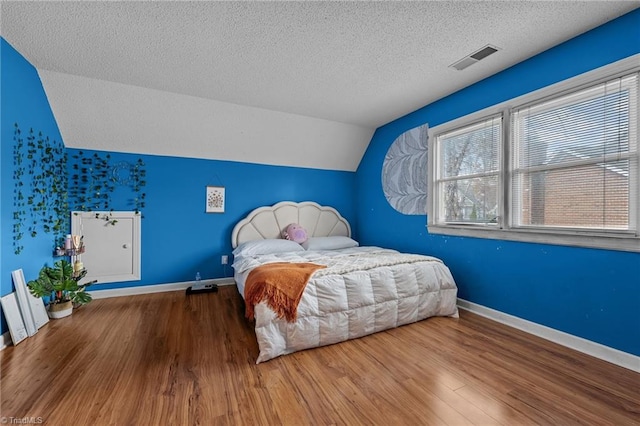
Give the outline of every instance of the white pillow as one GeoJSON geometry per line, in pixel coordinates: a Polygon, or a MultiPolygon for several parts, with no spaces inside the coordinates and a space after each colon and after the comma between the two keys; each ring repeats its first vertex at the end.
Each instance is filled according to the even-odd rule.
{"type": "Polygon", "coordinates": [[[293,241],[282,239],[265,239],[263,240],[254,240],[245,242],[239,245],[233,252],[233,256],[252,256],[264,254],[280,253],[287,252],[304,251],[304,248],[299,244],[293,241]]]}
{"type": "Polygon", "coordinates": [[[306,250],[332,250],[355,247],[359,246],[358,242],[348,237],[344,236],[330,236],[328,237],[312,237],[307,239],[301,246],[306,250]]]}

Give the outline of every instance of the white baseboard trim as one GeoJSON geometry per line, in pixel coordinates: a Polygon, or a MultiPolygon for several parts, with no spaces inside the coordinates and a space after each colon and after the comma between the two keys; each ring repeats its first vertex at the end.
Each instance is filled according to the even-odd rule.
{"type": "Polygon", "coordinates": [[[0,335],[0,350],[2,350],[9,346],[12,342],[10,334],[10,332],[8,331],[0,335]]]}
{"type": "MultiPolygon", "coordinates": [[[[138,295],[174,291],[185,290],[189,287],[195,285],[195,281],[186,281],[188,282],[169,283],[165,284],[138,286],[114,289],[96,290],[90,291],[91,296],[95,299],[138,295]]],[[[235,282],[233,278],[218,278],[216,279],[202,280],[203,283],[208,284],[215,284],[219,286],[235,285],[235,282]]]]}
{"type": "Polygon", "coordinates": [[[640,357],[613,348],[542,325],[464,300],[459,298],[457,304],[459,308],[466,310],[495,321],[526,332],[561,345],[592,356],[639,373],[640,373],[640,357]]]}

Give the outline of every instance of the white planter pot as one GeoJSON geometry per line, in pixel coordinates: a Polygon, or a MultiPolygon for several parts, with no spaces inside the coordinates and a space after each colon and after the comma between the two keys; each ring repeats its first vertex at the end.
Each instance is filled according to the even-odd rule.
{"type": "Polygon", "coordinates": [[[72,314],[73,309],[73,305],[71,301],[60,304],[55,304],[49,305],[49,309],[47,311],[49,318],[54,319],[58,319],[66,317],[72,314]]]}

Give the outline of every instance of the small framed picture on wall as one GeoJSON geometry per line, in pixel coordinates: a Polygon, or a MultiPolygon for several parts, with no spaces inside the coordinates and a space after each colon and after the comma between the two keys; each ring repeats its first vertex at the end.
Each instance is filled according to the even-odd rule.
{"type": "Polygon", "coordinates": [[[224,213],[225,207],[225,188],[218,186],[206,186],[206,213],[224,213]]]}

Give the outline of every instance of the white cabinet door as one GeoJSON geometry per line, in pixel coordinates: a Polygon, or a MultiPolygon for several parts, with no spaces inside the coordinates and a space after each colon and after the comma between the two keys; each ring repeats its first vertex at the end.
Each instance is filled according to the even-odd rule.
{"type": "Polygon", "coordinates": [[[98,283],[107,283],[136,280],[140,280],[140,263],[141,251],[140,236],[141,232],[140,215],[133,212],[72,212],[72,235],[83,235],[83,242],[86,249],[80,258],[88,272],[84,281],[93,280],[98,280],[98,283]]]}

